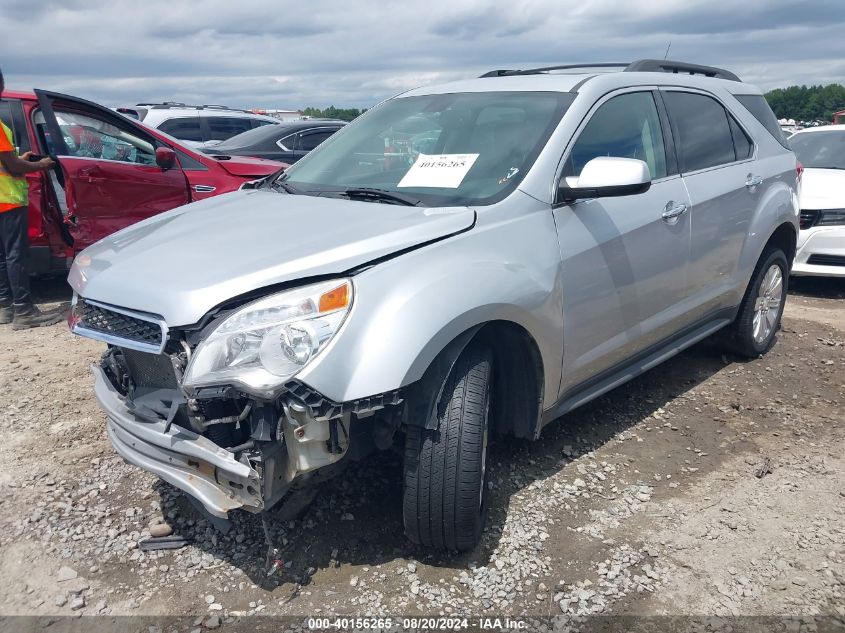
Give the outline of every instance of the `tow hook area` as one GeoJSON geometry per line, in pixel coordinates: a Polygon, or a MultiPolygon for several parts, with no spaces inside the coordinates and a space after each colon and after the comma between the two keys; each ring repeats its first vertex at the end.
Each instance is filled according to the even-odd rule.
{"type": "Polygon", "coordinates": [[[269,522],[266,511],[261,513],[262,527],[264,532],[265,540],[268,548],[266,556],[265,565],[267,570],[265,574],[267,578],[274,576],[284,565],[284,560],[280,558],[280,550],[276,545],[271,534],[269,522]]]}

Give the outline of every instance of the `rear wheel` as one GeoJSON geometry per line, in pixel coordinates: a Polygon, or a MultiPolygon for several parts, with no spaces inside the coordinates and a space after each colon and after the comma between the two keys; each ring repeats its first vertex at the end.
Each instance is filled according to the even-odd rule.
{"type": "Polygon", "coordinates": [[[789,268],[787,257],[781,249],[774,248],[764,252],[755,270],[744,297],[736,319],[727,330],[727,347],[738,354],[750,358],[755,358],[767,352],[775,342],[776,333],[779,328],[788,290],[789,268]]]}
{"type": "Polygon", "coordinates": [[[409,428],[406,436],[404,470],[403,516],[406,534],[412,541],[425,546],[451,550],[469,550],[478,543],[486,519],[487,503],[486,469],[492,356],[488,348],[472,344],[461,355],[446,380],[440,401],[437,405],[438,429],[432,430],[414,426],[409,428]]]}

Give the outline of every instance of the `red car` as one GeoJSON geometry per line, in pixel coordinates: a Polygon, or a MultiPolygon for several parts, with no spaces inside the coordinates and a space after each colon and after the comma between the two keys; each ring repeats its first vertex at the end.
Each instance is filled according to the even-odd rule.
{"type": "Polygon", "coordinates": [[[59,164],[53,172],[28,174],[30,200],[29,207],[30,270],[35,274],[66,271],[79,250],[116,231],[151,216],[197,200],[236,190],[244,183],[280,171],[286,164],[256,158],[215,156],[199,153],[164,134],[102,106],[70,96],[35,89],[34,93],[6,91],[0,101],[0,118],[13,130],[19,151],[52,156],[59,164]]]}

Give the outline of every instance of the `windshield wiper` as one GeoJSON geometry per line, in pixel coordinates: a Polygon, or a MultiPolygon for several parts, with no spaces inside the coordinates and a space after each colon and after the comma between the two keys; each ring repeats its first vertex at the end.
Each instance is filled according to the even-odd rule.
{"type": "Polygon", "coordinates": [[[297,194],[301,193],[300,190],[284,181],[280,178],[277,178],[269,183],[270,188],[276,190],[280,189],[289,194],[297,194]]]}
{"type": "Polygon", "coordinates": [[[380,189],[372,188],[350,188],[340,193],[352,199],[369,200],[407,206],[421,206],[421,200],[398,193],[380,189]]]}

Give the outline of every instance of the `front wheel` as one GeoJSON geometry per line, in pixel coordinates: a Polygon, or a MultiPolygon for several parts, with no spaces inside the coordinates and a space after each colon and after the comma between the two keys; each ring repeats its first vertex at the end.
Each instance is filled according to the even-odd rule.
{"type": "Polygon", "coordinates": [[[404,526],[409,539],[424,546],[452,550],[470,550],[478,543],[486,518],[487,502],[486,470],[492,357],[488,348],[471,344],[460,356],[446,380],[440,400],[437,404],[438,428],[434,430],[413,426],[408,428],[405,446],[403,508],[404,526]]]}
{"type": "Polygon", "coordinates": [[[786,256],[781,249],[775,248],[765,252],[756,266],[735,321],[728,328],[727,346],[732,351],[748,358],[755,358],[767,352],[775,342],[776,333],[779,328],[787,296],[789,275],[789,264],[786,256]]]}

